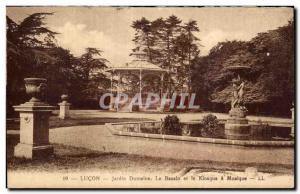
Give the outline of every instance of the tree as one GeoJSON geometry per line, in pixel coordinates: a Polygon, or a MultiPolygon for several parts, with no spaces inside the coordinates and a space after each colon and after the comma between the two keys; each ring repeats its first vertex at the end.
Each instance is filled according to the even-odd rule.
{"type": "Polygon", "coordinates": [[[167,18],[159,18],[153,21],[150,21],[144,18],[134,21],[132,26],[136,32],[133,40],[136,46],[133,50],[132,55],[136,56],[138,59],[145,60],[151,63],[155,64],[164,69],[167,69],[170,73],[165,76],[165,81],[164,85],[167,86],[169,95],[174,92],[182,90],[185,84],[190,86],[190,80],[191,74],[190,67],[192,62],[199,53],[198,45],[196,43],[199,39],[192,33],[199,31],[196,21],[192,20],[183,25],[181,20],[176,15],[172,15],[167,18]]]}
{"type": "Polygon", "coordinates": [[[103,72],[107,66],[108,60],[101,57],[102,51],[96,48],[86,48],[86,52],[79,58],[77,63],[73,66],[76,76],[76,80],[77,84],[74,85],[77,91],[77,98],[82,100],[87,99],[97,99],[98,95],[109,87],[110,81],[103,72]]]}
{"type": "MultiPolygon", "coordinates": [[[[84,104],[85,100],[94,96],[107,88],[109,81],[103,71],[106,67],[107,60],[101,57],[101,50],[94,48],[87,48],[87,51],[79,58],[73,56],[70,51],[56,45],[55,35],[58,33],[49,30],[44,22],[45,17],[52,15],[54,13],[37,13],[30,15],[18,24],[7,17],[7,102],[7,115],[11,117],[14,113],[12,106],[18,104],[23,103],[28,99],[25,93],[24,78],[29,77],[42,77],[47,79],[48,92],[47,101],[51,104],[55,104],[60,101],[61,94],[69,94],[71,103],[76,106],[84,104]]],[[[98,101],[92,105],[98,108],[98,101]]]]}
{"type": "Polygon", "coordinates": [[[217,91],[223,90],[224,88],[228,86],[228,82],[230,79],[230,73],[224,69],[224,64],[228,57],[232,55],[244,47],[245,42],[239,41],[228,41],[224,42],[221,42],[212,48],[208,56],[196,57],[192,66],[192,85],[191,83],[193,89],[196,93],[197,98],[197,102],[203,107],[201,108],[206,108],[211,109],[214,101],[213,94],[217,91]]]}
{"type": "Polygon", "coordinates": [[[170,70],[173,70],[174,68],[173,64],[177,62],[176,58],[174,54],[175,44],[176,37],[180,34],[181,28],[180,24],[181,24],[182,21],[176,16],[174,15],[170,15],[165,21],[165,25],[163,29],[163,33],[161,38],[164,45],[161,51],[164,54],[165,58],[162,65],[163,68],[166,68],[170,70]]]}
{"type": "Polygon", "coordinates": [[[43,21],[46,16],[52,15],[52,13],[36,13],[31,15],[30,15],[18,24],[8,17],[6,17],[7,24],[6,28],[7,32],[7,100],[8,98],[7,105],[8,113],[12,112],[12,106],[19,103],[24,102],[25,96],[25,90],[23,80],[25,77],[29,77],[40,74],[35,70],[45,63],[45,61],[52,63],[57,60],[46,53],[43,49],[53,47],[55,42],[54,37],[57,33],[50,30],[46,27],[43,21]]]}
{"type": "MultiPolygon", "coordinates": [[[[194,69],[193,78],[193,87],[201,97],[202,102],[211,108],[209,104],[230,104],[231,88],[229,82],[232,78],[232,74],[227,71],[225,67],[233,65],[246,65],[252,68],[247,73],[247,79],[244,97],[250,113],[266,113],[276,115],[289,115],[289,110],[291,105],[294,100],[294,22],[289,22],[289,24],[274,30],[259,34],[251,40],[246,42],[240,41],[228,41],[219,43],[212,48],[208,56],[198,58],[196,63],[193,68],[194,69]],[[208,97],[206,100],[202,99],[208,97]]],[[[223,108],[222,111],[229,111],[223,108]]]]}
{"type": "Polygon", "coordinates": [[[192,75],[191,69],[192,63],[198,56],[200,52],[197,43],[200,40],[192,33],[197,32],[199,32],[199,28],[197,26],[197,22],[194,20],[190,20],[189,22],[184,24],[183,29],[183,31],[177,39],[175,45],[175,53],[179,56],[181,64],[180,68],[181,67],[184,71],[178,71],[182,73],[177,77],[181,77],[185,78],[186,85],[188,86],[188,91],[190,94],[191,90],[191,73],[192,75]]]}
{"type": "Polygon", "coordinates": [[[139,59],[145,60],[151,62],[152,62],[153,59],[152,54],[152,46],[154,45],[154,41],[153,36],[151,33],[151,22],[145,18],[144,17],[140,19],[142,20],[137,20],[133,22],[132,27],[137,31],[133,40],[137,46],[132,51],[134,52],[130,55],[133,55],[137,57],[139,59]]]}

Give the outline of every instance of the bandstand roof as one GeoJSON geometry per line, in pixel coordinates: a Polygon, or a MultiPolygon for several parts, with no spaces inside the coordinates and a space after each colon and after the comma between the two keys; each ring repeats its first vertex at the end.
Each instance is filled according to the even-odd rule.
{"type": "Polygon", "coordinates": [[[108,71],[107,72],[127,71],[139,71],[156,72],[167,72],[167,70],[165,70],[152,63],[145,61],[140,61],[136,60],[121,66],[112,67],[106,70],[108,71]]]}

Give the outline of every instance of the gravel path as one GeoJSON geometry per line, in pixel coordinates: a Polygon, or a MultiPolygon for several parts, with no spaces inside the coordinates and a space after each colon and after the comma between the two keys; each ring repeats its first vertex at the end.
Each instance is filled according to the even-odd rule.
{"type": "Polygon", "coordinates": [[[208,161],[234,162],[241,163],[247,163],[252,164],[259,163],[282,164],[293,165],[294,161],[294,153],[293,148],[280,148],[268,147],[264,148],[252,147],[247,147],[224,145],[202,143],[188,142],[178,142],[170,140],[164,140],[128,137],[116,136],[112,135],[105,125],[91,125],[89,126],[79,126],[58,128],[50,130],[50,142],[66,145],[85,148],[93,150],[109,152],[124,153],[150,156],[157,157],[161,157],[179,159],[188,159],[208,161]]]}

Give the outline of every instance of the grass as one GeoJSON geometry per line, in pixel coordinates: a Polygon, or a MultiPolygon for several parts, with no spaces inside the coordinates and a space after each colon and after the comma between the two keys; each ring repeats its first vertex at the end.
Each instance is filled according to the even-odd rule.
{"type": "Polygon", "coordinates": [[[121,122],[140,121],[151,121],[148,119],[130,118],[89,118],[71,118],[64,120],[60,119],[57,117],[51,117],[49,121],[49,126],[50,128],[67,127],[71,126],[90,125],[103,125],[106,123],[121,122]]]}
{"type": "MultiPolygon", "coordinates": [[[[130,118],[104,118],[106,117],[101,118],[97,118],[79,117],[74,117],[63,120],[58,118],[57,116],[51,116],[49,120],[49,128],[69,127],[71,126],[90,125],[104,125],[105,123],[120,122],[142,121],[151,121],[150,119],[130,118]]],[[[7,121],[7,130],[19,130],[20,125],[18,120],[9,120],[11,121],[7,121]]]]}

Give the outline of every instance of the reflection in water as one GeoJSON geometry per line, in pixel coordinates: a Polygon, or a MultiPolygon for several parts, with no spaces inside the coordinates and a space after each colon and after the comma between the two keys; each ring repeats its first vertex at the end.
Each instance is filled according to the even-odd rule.
{"type": "MultiPolygon", "coordinates": [[[[250,130],[251,134],[248,140],[281,141],[287,141],[291,140],[290,133],[292,128],[288,127],[284,127],[272,126],[264,124],[260,124],[256,125],[252,125],[250,130]]],[[[161,134],[161,122],[145,122],[143,123],[129,123],[117,125],[114,125],[115,129],[119,131],[130,132],[140,133],[157,134],[161,134]]],[[[183,123],[182,126],[182,135],[185,136],[201,137],[214,138],[226,139],[224,131],[224,124],[219,124],[218,129],[214,131],[214,133],[209,135],[201,133],[201,123],[191,123],[187,124],[183,123]]]]}

